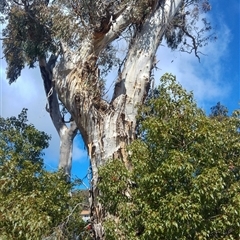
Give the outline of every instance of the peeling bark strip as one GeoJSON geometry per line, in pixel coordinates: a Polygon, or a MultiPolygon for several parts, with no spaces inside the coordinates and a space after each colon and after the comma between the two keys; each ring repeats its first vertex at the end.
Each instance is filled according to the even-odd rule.
{"type": "Polygon", "coordinates": [[[184,0],[168,0],[164,1],[150,1],[152,4],[151,12],[147,15],[142,16],[142,20],[141,25],[131,42],[124,67],[115,86],[114,93],[110,104],[101,99],[101,94],[99,91],[99,81],[97,61],[98,55],[108,44],[114,40],[132,23],[131,14],[132,8],[131,4],[123,8],[119,16],[111,24],[109,18],[105,26],[99,31],[91,33],[82,44],[80,51],[74,54],[66,47],[64,49],[64,56],[60,62],[56,71],[55,85],[59,97],[73,117],[82,135],[90,156],[92,171],[92,178],[90,195],[91,217],[92,224],[95,239],[104,239],[104,231],[102,225],[105,216],[104,211],[97,198],[99,194],[97,186],[98,180],[98,167],[104,164],[111,158],[121,158],[127,165],[127,157],[126,146],[132,142],[135,138],[136,119],[137,111],[137,105],[142,104],[148,92],[150,81],[150,75],[153,67],[154,57],[167,25],[176,13],[184,0]],[[66,61],[63,59],[71,59],[66,61]]]}

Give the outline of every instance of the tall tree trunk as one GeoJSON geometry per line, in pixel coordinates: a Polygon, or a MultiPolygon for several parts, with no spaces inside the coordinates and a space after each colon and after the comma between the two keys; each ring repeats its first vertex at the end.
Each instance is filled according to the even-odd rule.
{"type": "Polygon", "coordinates": [[[132,142],[135,138],[136,119],[137,111],[137,105],[143,103],[149,89],[150,83],[150,76],[156,51],[162,38],[167,25],[171,20],[178,10],[183,1],[181,0],[165,0],[164,5],[160,5],[164,1],[158,1],[153,8],[151,13],[136,32],[135,36],[130,44],[125,64],[121,74],[119,74],[112,99],[110,103],[103,100],[99,91],[99,71],[96,63],[98,58],[97,54],[110,42],[118,37],[119,31],[123,31],[125,27],[118,31],[118,25],[124,26],[128,26],[128,18],[123,18],[121,14],[114,22],[115,25],[105,34],[100,38],[94,32],[92,36],[88,38],[88,42],[82,44],[82,48],[78,56],[69,61],[65,61],[70,54],[66,48],[62,59],[56,71],[55,86],[59,97],[73,117],[82,135],[90,157],[92,170],[91,195],[90,202],[92,218],[92,223],[95,239],[104,239],[104,231],[102,225],[105,215],[102,207],[97,198],[99,194],[97,186],[98,180],[98,168],[110,159],[121,159],[127,164],[127,155],[126,146],[132,142]]]}
{"type": "Polygon", "coordinates": [[[46,106],[46,109],[49,113],[52,121],[57,131],[60,138],[60,154],[58,168],[63,171],[66,176],[67,181],[70,181],[72,162],[73,140],[76,135],[78,130],[75,121],[71,121],[69,127],[65,124],[63,117],[60,112],[58,99],[56,91],[53,86],[52,82],[53,74],[52,72],[56,62],[58,56],[52,55],[47,62],[45,57],[39,57],[39,65],[41,74],[43,81],[45,93],[48,100],[48,109],[46,106]]]}

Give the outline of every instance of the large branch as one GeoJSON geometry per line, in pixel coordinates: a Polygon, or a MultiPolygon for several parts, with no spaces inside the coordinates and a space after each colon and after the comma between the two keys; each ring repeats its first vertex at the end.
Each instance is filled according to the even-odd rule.
{"type": "Polygon", "coordinates": [[[70,124],[70,127],[67,127],[61,114],[57,94],[53,84],[52,77],[53,79],[52,72],[55,66],[58,56],[52,54],[47,63],[45,57],[39,57],[39,65],[44,85],[45,94],[46,94],[48,101],[49,108],[48,111],[60,138],[60,150],[59,169],[63,169],[64,173],[68,176],[67,177],[68,182],[70,179],[72,163],[72,156],[73,140],[77,133],[77,125],[73,120],[70,124]]]}
{"type": "Polygon", "coordinates": [[[61,134],[60,132],[61,128],[66,124],[63,121],[59,106],[57,95],[52,83],[52,68],[50,67],[54,67],[56,60],[54,60],[52,56],[49,61],[48,65],[45,57],[39,57],[39,64],[40,70],[44,85],[45,94],[46,94],[49,106],[49,112],[54,125],[59,135],[61,134]]]}
{"type": "Polygon", "coordinates": [[[167,26],[177,12],[183,1],[184,0],[166,0],[164,6],[159,5],[157,9],[152,13],[141,27],[141,29],[133,40],[128,53],[127,60],[125,63],[124,68],[115,86],[114,93],[112,98],[112,102],[116,105],[118,96],[122,95],[126,95],[129,100],[132,104],[128,104],[128,106],[131,106],[131,110],[128,110],[128,114],[133,115],[133,119],[136,115],[136,105],[142,102],[145,94],[147,94],[146,89],[150,82],[150,76],[154,61],[156,52],[164,34],[167,26]]]}
{"type": "Polygon", "coordinates": [[[108,24],[104,27],[102,32],[95,32],[94,36],[95,40],[94,45],[94,50],[96,55],[110,43],[112,42],[120,36],[127,28],[129,26],[135,22],[139,22],[139,24],[144,21],[148,14],[146,12],[151,9],[151,11],[154,11],[157,7],[161,5],[163,1],[161,0],[149,0],[148,4],[146,7],[150,9],[144,9],[144,12],[142,9],[142,5],[146,6],[146,1],[142,1],[137,0],[139,1],[129,1],[126,3],[110,17],[108,24]],[[138,11],[138,17],[134,16],[138,11]]]}

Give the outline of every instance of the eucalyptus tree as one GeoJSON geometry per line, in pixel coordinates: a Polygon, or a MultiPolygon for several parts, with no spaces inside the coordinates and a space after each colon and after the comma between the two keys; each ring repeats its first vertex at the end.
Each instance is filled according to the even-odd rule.
{"type": "Polygon", "coordinates": [[[24,66],[34,67],[38,62],[43,79],[48,79],[45,89],[49,96],[50,111],[57,118],[53,121],[60,133],[64,136],[67,131],[59,127],[61,120],[59,113],[55,113],[56,108],[52,99],[56,94],[71,115],[79,130],[87,147],[92,169],[91,193],[90,201],[92,218],[92,225],[96,239],[104,238],[102,223],[104,216],[104,210],[98,200],[98,168],[110,159],[120,159],[128,166],[126,146],[136,138],[135,128],[136,124],[137,105],[143,103],[150,87],[152,71],[156,63],[156,52],[161,41],[165,38],[170,48],[196,54],[197,59],[200,53],[199,47],[204,46],[209,38],[204,33],[212,29],[205,18],[200,18],[200,14],[210,10],[210,3],[206,0],[94,0],[84,0],[80,1],[72,0],[57,0],[53,1],[31,0],[3,0],[1,4],[1,10],[7,24],[3,32],[3,43],[5,58],[8,64],[7,75],[10,83],[15,81],[19,77],[24,66]],[[117,80],[112,79],[114,90],[110,101],[104,100],[104,75],[119,61],[117,80]],[[123,56],[118,61],[119,51],[115,44],[117,40],[126,45],[126,50],[123,56]],[[200,19],[204,28],[195,25],[200,19]]]}

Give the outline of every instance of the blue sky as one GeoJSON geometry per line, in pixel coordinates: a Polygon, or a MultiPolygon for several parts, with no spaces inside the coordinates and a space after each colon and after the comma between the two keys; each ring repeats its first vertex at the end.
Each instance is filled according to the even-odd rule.
{"type": "MultiPolygon", "coordinates": [[[[199,106],[205,110],[206,112],[219,101],[228,108],[230,113],[239,107],[240,95],[240,32],[240,5],[239,0],[231,0],[227,1],[211,0],[212,9],[208,16],[210,19],[218,40],[210,43],[201,51],[206,55],[202,56],[200,64],[194,55],[183,53],[177,51],[173,52],[167,48],[165,43],[163,42],[158,50],[157,57],[159,61],[158,66],[159,70],[155,71],[156,85],[161,76],[166,72],[170,72],[177,76],[177,80],[188,90],[192,90],[199,106]]],[[[35,125],[38,129],[49,133],[52,137],[49,148],[45,152],[45,162],[48,169],[57,170],[59,146],[59,139],[48,114],[45,110],[46,99],[40,74],[38,69],[31,70],[25,69],[18,80],[10,86],[7,83],[5,74],[6,64],[4,60],[0,60],[0,115],[4,117],[15,116],[21,112],[22,108],[28,108],[28,115],[29,121],[35,125]]],[[[79,135],[74,141],[73,162],[73,177],[83,178],[87,173],[87,169],[89,166],[87,155],[79,135]]],[[[87,184],[87,178],[84,182],[87,184]]]]}
{"type": "Polygon", "coordinates": [[[205,47],[200,50],[206,55],[200,55],[201,59],[201,63],[192,55],[179,52],[172,52],[164,46],[160,47],[158,54],[160,62],[159,66],[162,70],[156,73],[157,76],[161,76],[163,72],[170,72],[176,75],[179,82],[188,90],[193,90],[194,94],[199,106],[207,111],[219,101],[224,105],[227,106],[230,112],[239,107],[238,103],[240,98],[240,81],[239,77],[240,67],[240,3],[236,0],[230,0],[227,4],[222,1],[212,0],[211,2],[212,8],[207,16],[212,24],[213,30],[217,37],[217,40],[210,43],[205,47]],[[164,58],[168,55],[167,59],[164,58]]]}

